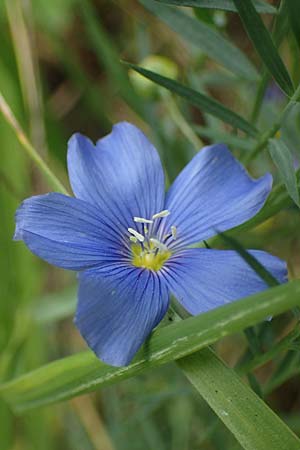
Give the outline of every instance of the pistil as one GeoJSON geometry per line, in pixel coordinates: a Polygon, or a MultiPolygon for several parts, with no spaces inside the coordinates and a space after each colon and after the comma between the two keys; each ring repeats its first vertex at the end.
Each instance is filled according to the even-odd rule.
{"type": "Polygon", "coordinates": [[[166,260],[172,255],[166,243],[171,237],[174,241],[177,236],[177,230],[175,226],[171,226],[170,234],[169,233],[163,237],[163,241],[157,239],[158,231],[154,234],[155,228],[151,226],[156,220],[161,219],[162,220],[170,214],[170,210],[163,210],[153,215],[151,219],[140,217],[133,217],[133,222],[142,224],[143,230],[143,234],[132,228],[128,228],[130,235],[129,239],[133,243],[131,247],[132,253],[132,262],[134,266],[145,268],[156,271],[161,269],[166,260]],[[149,224],[151,228],[147,228],[149,224]]]}

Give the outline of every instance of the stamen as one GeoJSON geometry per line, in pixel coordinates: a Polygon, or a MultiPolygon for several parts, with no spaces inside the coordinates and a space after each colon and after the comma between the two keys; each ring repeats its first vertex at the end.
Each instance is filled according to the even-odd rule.
{"type": "Polygon", "coordinates": [[[153,219],[162,218],[167,216],[171,213],[170,212],[169,210],[164,210],[160,211],[160,212],[153,215],[152,218],[153,219]]]}
{"type": "Polygon", "coordinates": [[[151,220],[139,217],[133,217],[134,222],[140,223],[144,223],[147,224],[145,223],[152,224],[153,222],[153,220],[151,220]]]}
{"type": "Polygon", "coordinates": [[[144,234],[147,235],[149,230],[147,226],[146,225],[145,223],[143,226],[144,234]]]}
{"type": "Polygon", "coordinates": [[[164,241],[168,239],[168,238],[172,236],[172,233],[169,233],[165,235],[164,234],[163,239],[164,241]]]}
{"type": "Polygon", "coordinates": [[[177,228],[175,226],[171,226],[171,231],[173,239],[176,240],[177,236],[177,228]]]}
{"type": "Polygon", "coordinates": [[[158,240],[154,238],[150,238],[150,242],[159,250],[166,252],[168,252],[168,247],[162,243],[158,240]]]}
{"type": "Polygon", "coordinates": [[[135,236],[130,236],[130,241],[134,243],[137,243],[138,240],[137,239],[135,236]]]}
{"type": "Polygon", "coordinates": [[[128,230],[139,242],[143,242],[144,240],[144,236],[142,235],[132,228],[128,228],[128,230]]]}

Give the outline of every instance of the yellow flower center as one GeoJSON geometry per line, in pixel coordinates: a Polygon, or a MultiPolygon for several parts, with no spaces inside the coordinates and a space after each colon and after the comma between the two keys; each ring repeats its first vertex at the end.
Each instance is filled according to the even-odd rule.
{"type": "MultiPolygon", "coordinates": [[[[167,209],[153,215],[151,219],[136,217],[133,218],[134,222],[139,224],[139,231],[134,228],[128,228],[129,238],[131,242],[132,264],[137,267],[144,268],[155,271],[159,271],[172,254],[168,247],[171,240],[176,240],[177,234],[177,230],[175,226],[171,226],[170,232],[162,236],[158,232],[154,222],[159,220],[161,221],[171,213],[167,209]]],[[[161,222],[157,225],[160,229],[161,222]]]]}
{"type": "Polygon", "coordinates": [[[171,251],[164,251],[152,249],[145,249],[143,250],[139,244],[134,244],[131,246],[132,254],[132,262],[134,266],[138,267],[145,268],[156,271],[159,271],[167,260],[168,260],[171,255],[171,251]]]}

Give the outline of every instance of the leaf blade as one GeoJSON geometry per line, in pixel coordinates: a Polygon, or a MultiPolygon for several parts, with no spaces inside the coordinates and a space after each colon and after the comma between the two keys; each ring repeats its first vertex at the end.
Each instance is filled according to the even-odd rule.
{"type": "Polygon", "coordinates": [[[281,89],[285,93],[289,96],[293,95],[294,89],[293,84],[286,68],[274,44],[270,34],[264,24],[260,16],[256,11],[251,0],[233,0],[237,9],[246,31],[256,50],[262,61],[281,89]]]}
{"type": "Polygon", "coordinates": [[[235,239],[225,233],[220,232],[218,235],[224,243],[229,244],[244,260],[256,273],[269,287],[273,287],[279,285],[279,283],[275,277],[247,250],[235,239]]]}
{"type": "Polygon", "coordinates": [[[257,130],[248,122],[242,117],[227,108],[217,101],[205,95],[187,87],[181,84],[176,81],[130,63],[124,63],[134,70],[152,81],[184,98],[190,103],[201,110],[206,112],[214,116],[254,137],[257,135],[257,130]]]}
{"type": "Polygon", "coordinates": [[[230,71],[243,78],[253,81],[258,81],[258,74],[254,66],[242,52],[237,47],[227,40],[219,33],[207,25],[200,21],[189,16],[178,9],[173,7],[168,7],[158,3],[153,0],[139,0],[142,5],[166,24],[177,33],[181,35],[186,41],[194,45],[197,49],[201,49],[207,55],[225,67],[230,71]]]}
{"type": "MultiPolygon", "coordinates": [[[[259,225],[275,215],[281,211],[281,209],[286,208],[293,204],[292,200],[287,192],[286,188],[284,183],[280,183],[273,189],[266,202],[262,209],[252,218],[246,222],[230,230],[230,234],[243,231],[249,230],[259,225]]],[[[300,189],[300,169],[298,169],[296,173],[297,183],[298,189],[300,189]]]]}
{"type": "Polygon", "coordinates": [[[299,2],[296,0],[286,0],[286,6],[288,13],[289,21],[294,35],[298,46],[300,49],[300,23],[299,6],[299,2]]]}
{"type": "Polygon", "coordinates": [[[240,331],[262,320],[270,315],[274,316],[299,305],[300,281],[294,281],[283,285],[279,286],[211,311],[157,330],[153,334],[151,339],[139,353],[131,365],[120,368],[110,367],[100,362],[93,353],[89,351],[74,355],[51,363],[36,370],[0,386],[0,394],[18,413],[39,406],[53,403],[95,390],[102,386],[114,383],[166,363],[185,356],[202,348],[229,334],[240,331]]]}
{"type": "MultiPolygon", "coordinates": [[[[232,0],[155,0],[161,3],[179,6],[185,6],[197,8],[219,9],[224,11],[237,12],[237,10],[232,0]]],[[[255,0],[254,3],[256,10],[261,13],[277,14],[276,8],[263,1],[255,0]]]]}
{"type": "Polygon", "coordinates": [[[294,162],[293,157],[288,146],[282,141],[277,139],[269,139],[269,152],[272,159],[278,170],[283,181],[290,196],[297,205],[300,206],[299,199],[299,193],[297,184],[297,180],[294,168],[294,162]]]}
{"type": "Polygon", "coordinates": [[[291,450],[296,450],[300,448],[300,441],[297,437],[281,420],[237,375],[234,370],[229,368],[210,349],[204,349],[194,354],[186,357],[178,361],[178,365],[182,369],[189,380],[197,390],[246,450],[264,450],[267,448],[274,450],[281,450],[284,448],[291,450]]]}

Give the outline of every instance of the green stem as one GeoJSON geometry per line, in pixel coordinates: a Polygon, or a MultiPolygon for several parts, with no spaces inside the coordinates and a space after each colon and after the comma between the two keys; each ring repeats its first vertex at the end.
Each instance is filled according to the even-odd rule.
{"type": "Polygon", "coordinates": [[[277,121],[275,121],[273,125],[263,134],[256,145],[253,149],[249,154],[245,160],[245,165],[251,161],[265,148],[268,143],[268,140],[276,134],[280,129],[283,123],[290,112],[300,99],[300,83],[292,97],[283,110],[280,114],[277,121]]]}
{"type": "Polygon", "coordinates": [[[298,339],[300,335],[300,328],[297,324],[294,329],[287,335],[281,340],[277,342],[274,346],[264,353],[258,354],[241,365],[239,365],[236,367],[238,374],[246,374],[262,366],[275,358],[281,353],[286,351],[290,349],[294,341],[298,339]]]}
{"type": "Polygon", "coordinates": [[[260,82],[257,92],[255,101],[251,115],[251,117],[250,122],[254,125],[256,124],[261,108],[265,93],[268,82],[270,78],[269,73],[265,72],[260,82]]]}
{"type": "Polygon", "coordinates": [[[56,176],[51,170],[45,162],[39,155],[37,151],[30,142],[21,127],[9,106],[0,91],[0,111],[6,121],[15,133],[18,140],[31,159],[34,161],[39,168],[44,174],[55,190],[57,190],[66,195],[70,195],[66,189],[56,176]]]}
{"type": "Polygon", "coordinates": [[[171,95],[163,89],[160,89],[161,95],[170,114],[173,120],[176,124],[182,133],[191,143],[193,147],[197,150],[201,149],[204,145],[200,138],[196,134],[190,126],[182,114],[175,101],[171,95]]]}
{"type": "MultiPolygon", "coordinates": [[[[286,19],[287,14],[285,1],[280,1],[278,8],[278,14],[274,18],[272,26],[272,38],[277,49],[280,45],[286,34],[289,25],[286,19]]],[[[265,92],[270,78],[270,74],[266,71],[265,71],[261,80],[258,87],[256,96],[251,115],[251,119],[250,122],[255,125],[259,116],[264,97],[265,92]]]]}

